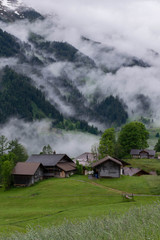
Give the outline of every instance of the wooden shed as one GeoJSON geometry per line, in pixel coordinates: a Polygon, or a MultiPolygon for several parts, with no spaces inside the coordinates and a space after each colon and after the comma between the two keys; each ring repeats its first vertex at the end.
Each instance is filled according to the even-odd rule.
{"type": "Polygon", "coordinates": [[[14,184],[14,186],[29,186],[33,184],[38,181],[43,179],[43,167],[41,163],[34,163],[22,162],[18,162],[14,168],[12,172],[14,184]]]}
{"type": "Polygon", "coordinates": [[[106,156],[106,157],[92,164],[92,165],[94,172],[94,176],[98,178],[119,178],[120,176],[122,165],[122,163],[120,161],[109,156],[106,156]]]}

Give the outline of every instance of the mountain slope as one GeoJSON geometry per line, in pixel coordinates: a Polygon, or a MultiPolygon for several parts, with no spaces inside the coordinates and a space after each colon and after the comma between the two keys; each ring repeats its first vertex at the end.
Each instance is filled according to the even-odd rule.
{"type": "Polygon", "coordinates": [[[13,36],[4,31],[3,32],[0,28],[0,57],[15,57],[20,51],[20,46],[19,44],[13,36]]]}
{"type": "MultiPolygon", "coordinates": [[[[41,35],[37,33],[31,22],[39,20],[42,27],[47,26],[44,24],[44,17],[33,9],[29,8],[17,0],[0,0],[0,21],[6,22],[10,26],[11,22],[18,21],[13,25],[19,24],[22,19],[30,21],[27,40],[23,41],[5,31],[0,30],[0,58],[7,58],[14,57],[17,61],[12,68],[17,79],[24,74],[28,79],[23,86],[26,89],[32,89],[35,97],[36,94],[33,89],[39,90],[37,98],[32,101],[29,97],[29,90],[27,94],[23,88],[12,95],[13,87],[10,90],[8,87],[5,93],[1,91],[3,101],[8,102],[8,107],[3,109],[3,116],[1,122],[5,122],[6,119],[15,115],[31,121],[36,118],[40,119],[47,117],[54,119],[53,109],[47,112],[47,108],[51,109],[52,106],[62,118],[60,121],[58,115],[56,115],[56,121],[59,126],[66,128],[66,123],[64,119],[71,121],[75,128],[79,125],[78,121],[83,122],[84,119],[85,130],[89,127],[87,123],[93,123],[97,125],[101,124],[105,127],[116,126],[120,126],[125,123],[128,118],[127,111],[131,111],[114,88],[112,92],[109,86],[113,84],[110,79],[114,77],[121,69],[131,69],[135,67],[140,68],[150,68],[149,64],[141,59],[121,53],[111,46],[106,46],[99,42],[97,42],[85,37],[81,37],[81,42],[83,46],[81,50],[68,42],[55,40],[53,34],[53,39],[48,40],[47,35],[43,35],[41,30],[41,35]],[[19,105],[19,97],[23,98],[27,99],[26,109],[23,111],[19,105]],[[82,50],[86,48],[91,48],[88,55],[82,50]],[[41,96],[43,96],[43,102],[41,106],[39,104],[41,96]],[[46,101],[50,104],[46,108],[46,101]],[[13,102],[18,103],[13,106],[13,102]],[[117,58],[117,62],[113,61],[117,58]],[[105,87],[108,81],[107,87],[105,87]]],[[[18,86],[17,82],[13,81],[12,85],[18,86]]],[[[3,80],[2,82],[3,88],[5,87],[3,80]]],[[[24,24],[22,20],[21,24],[24,24]]]]}
{"type": "Polygon", "coordinates": [[[20,1],[18,0],[0,0],[0,20],[7,23],[12,22],[14,22],[18,20],[22,20],[27,19],[32,22],[33,21],[39,20],[43,20],[44,18],[42,15],[33,9],[26,6],[20,1]]]}
{"type": "Polygon", "coordinates": [[[32,121],[37,119],[40,120],[45,118],[49,118],[52,122],[53,127],[57,127],[68,130],[77,130],[86,131],[94,134],[98,134],[98,130],[92,126],[90,126],[84,121],[78,121],[75,119],[65,119],[62,115],[54,106],[50,104],[50,102],[46,100],[44,94],[39,90],[32,85],[32,79],[28,78],[23,75],[18,74],[11,69],[7,67],[3,71],[2,77],[0,80],[0,85],[1,89],[0,92],[0,123],[5,123],[10,117],[14,117],[26,120],[27,121],[32,121]]]}

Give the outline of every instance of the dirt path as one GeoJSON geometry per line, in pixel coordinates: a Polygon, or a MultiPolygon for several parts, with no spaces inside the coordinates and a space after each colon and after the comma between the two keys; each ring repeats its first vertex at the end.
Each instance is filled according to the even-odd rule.
{"type": "Polygon", "coordinates": [[[155,196],[156,197],[160,197],[160,195],[154,195],[150,194],[152,195],[146,194],[138,194],[130,193],[115,189],[105,186],[102,185],[94,182],[87,182],[91,184],[102,188],[105,189],[112,191],[116,193],[123,194],[129,194],[129,195],[133,194],[133,196],[145,196],[150,197],[155,196]]]}
{"type": "MultiPolygon", "coordinates": [[[[74,179],[74,181],[82,182],[97,186],[98,187],[111,191],[116,193],[123,194],[124,192],[120,190],[111,188],[97,183],[92,181],[78,180],[74,179]]],[[[128,194],[130,194],[129,192],[128,194]]]]}
{"type": "Polygon", "coordinates": [[[160,197],[160,195],[156,195],[150,194],[151,195],[147,194],[142,194],[131,193],[123,191],[116,189],[111,188],[97,183],[92,181],[77,180],[73,180],[76,181],[78,181],[94,185],[95,186],[108,190],[119,194],[126,194],[131,195],[133,194],[133,196],[140,196],[144,197],[142,196],[149,197],[155,197],[153,196],[157,197],[160,197]]]}
{"type": "Polygon", "coordinates": [[[124,193],[123,191],[115,189],[108,187],[102,185],[94,182],[88,182],[88,183],[99,187],[104,189],[109,190],[113,192],[121,194],[124,193]]]}

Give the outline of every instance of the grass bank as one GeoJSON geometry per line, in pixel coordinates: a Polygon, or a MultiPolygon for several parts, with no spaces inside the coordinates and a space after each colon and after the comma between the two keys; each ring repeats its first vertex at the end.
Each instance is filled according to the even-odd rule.
{"type": "Polygon", "coordinates": [[[158,202],[153,205],[133,208],[123,215],[118,217],[112,213],[108,216],[94,219],[90,218],[86,221],[74,223],[68,222],[62,225],[57,227],[53,226],[46,229],[42,229],[39,227],[35,229],[31,228],[26,234],[20,234],[18,233],[7,238],[6,236],[0,240],[38,240],[69,240],[73,239],[80,240],[113,240],[147,240],[151,239],[158,240],[160,239],[160,225],[159,221],[160,211],[160,202],[158,202]]]}
{"type": "Polygon", "coordinates": [[[124,201],[121,195],[113,191],[93,185],[85,176],[76,176],[66,179],[51,179],[40,182],[31,187],[25,188],[17,188],[4,192],[0,188],[0,233],[5,233],[9,234],[16,231],[25,232],[28,225],[46,227],[53,225],[57,226],[62,224],[67,219],[73,222],[78,220],[83,221],[89,217],[95,218],[114,213],[119,216],[135,206],[139,206],[153,203],[155,201],[159,200],[160,198],[155,196],[147,197],[141,196],[135,197],[135,201],[131,202],[124,201]]]}
{"type": "Polygon", "coordinates": [[[160,160],[158,159],[127,159],[129,160],[125,159],[126,162],[130,163],[132,167],[140,168],[148,172],[153,171],[159,171],[160,173],[160,160]]]}
{"type": "Polygon", "coordinates": [[[132,177],[128,176],[121,176],[120,178],[116,179],[101,179],[95,180],[95,182],[107,187],[116,189],[126,192],[137,194],[159,195],[160,195],[160,176],[157,176],[145,175],[143,176],[136,176],[132,177]]]}

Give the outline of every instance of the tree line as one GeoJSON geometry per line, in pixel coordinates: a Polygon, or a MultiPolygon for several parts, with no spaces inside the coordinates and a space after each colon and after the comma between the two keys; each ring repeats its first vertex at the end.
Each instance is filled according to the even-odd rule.
{"type": "Polygon", "coordinates": [[[11,173],[13,169],[17,162],[23,162],[27,160],[28,156],[27,152],[25,148],[22,144],[21,145],[17,139],[16,139],[9,141],[8,140],[3,134],[1,137],[0,135],[0,182],[3,186],[5,190],[9,188],[12,182],[12,178],[11,173]]]}
{"type": "Polygon", "coordinates": [[[100,159],[106,157],[104,156],[109,155],[113,157],[124,158],[130,157],[130,153],[131,149],[144,149],[148,147],[149,146],[147,142],[147,141],[149,137],[149,133],[146,128],[144,124],[140,122],[134,121],[135,122],[128,123],[122,127],[121,131],[119,132],[118,136],[116,136],[116,132],[114,128],[110,128],[105,130],[100,139],[99,146],[97,150],[99,155],[100,159]]]}

